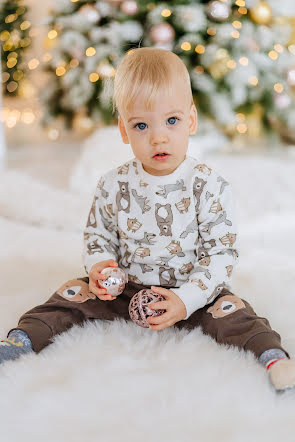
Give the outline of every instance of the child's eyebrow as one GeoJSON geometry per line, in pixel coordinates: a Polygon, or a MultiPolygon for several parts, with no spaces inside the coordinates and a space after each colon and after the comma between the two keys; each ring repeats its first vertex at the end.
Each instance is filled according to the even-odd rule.
{"type": "MultiPolygon", "coordinates": [[[[165,116],[172,113],[178,113],[185,114],[180,110],[173,110],[171,111],[170,111],[163,115],[165,115],[165,116]]],[[[128,123],[129,122],[132,120],[137,119],[144,119],[144,117],[132,117],[128,119],[128,123]]]]}

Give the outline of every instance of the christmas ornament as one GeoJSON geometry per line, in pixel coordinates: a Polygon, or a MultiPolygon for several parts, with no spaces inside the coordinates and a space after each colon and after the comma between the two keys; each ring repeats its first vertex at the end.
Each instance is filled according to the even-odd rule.
{"type": "Polygon", "coordinates": [[[293,66],[287,70],[287,80],[288,84],[292,87],[295,86],[295,66],[293,66]]]}
{"type": "Polygon", "coordinates": [[[284,93],[274,93],[273,95],[275,104],[278,109],[285,109],[291,104],[291,100],[290,96],[284,93]]]}
{"type": "Polygon", "coordinates": [[[121,11],[127,15],[131,15],[129,16],[135,15],[138,11],[138,6],[136,1],[132,0],[127,0],[129,1],[124,1],[122,2],[120,7],[121,11]]]}
{"type": "Polygon", "coordinates": [[[154,292],[150,289],[142,289],[133,296],[129,304],[129,313],[131,320],[141,327],[145,328],[149,328],[149,324],[146,318],[149,316],[158,316],[167,311],[163,309],[159,309],[155,310],[148,307],[148,304],[160,301],[165,301],[165,298],[161,295],[154,292]]]}
{"type": "Polygon", "coordinates": [[[231,58],[227,50],[223,48],[221,48],[216,51],[216,54],[215,61],[208,66],[207,68],[210,74],[214,79],[218,80],[222,78],[227,74],[229,70],[228,63],[231,59],[231,58]]]}
{"type": "Polygon", "coordinates": [[[81,15],[85,16],[89,22],[95,24],[99,21],[101,17],[98,11],[94,5],[88,4],[83,4],[85,5],[81,6],[78,12],[81,15]]]}
{"type": "Polygon", "coordinates": [[[166,23],[161,23],[156,25],[155,25],[151,28],[150,32],[150,36],[153,42],[158,43],[167,43],[171,42],[174,38],[175,34],[175,32],[173,28],[170,24],[166,23]]]}
{"type": "Polygon", "coordinates": [[[206,9],[207,16],[211,19],[220,22],[225,21],[230,16],[231,12],[231,8],[227,3],[216,0],[212,1],[210,1],[206,9]]]}
{"type": "Polygon", "coordinates": [[[272,10],[269,4],[265,1],[260,1],[257,5],[250,9],[250,16],[252,20],[253,21],[258,24],[263,25],[267,25],[271,23],[272,19],[272,10]]]}
{"type": "Polygon", "coordinates": [[[120,295],[124,290],[125,286],[128,281],[128,276],[123,270],[119,268],[107,267],[102,270],[101,273],[107,276],[107,279],[103,280],[99,280],[97,281],[99,286],[107,289],[107,293],[105,294],[109,294],[116,297],[120,295]]]}

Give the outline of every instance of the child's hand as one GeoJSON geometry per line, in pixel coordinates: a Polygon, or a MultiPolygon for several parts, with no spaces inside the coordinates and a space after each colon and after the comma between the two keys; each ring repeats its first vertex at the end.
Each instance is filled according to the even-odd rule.
{"type": "Polygon", "coordinates": [[[166,328],[185,318],[187,314],[185,305],[181,299],[170,289],[159,287],[151,286],[151,288],[154,292],[162,295],[165,297],[165,301],[160,301],[148,304],[149,309],[165,309],[166,312],[158,316],[154,317],[150,316],[151,317],[146,318],[150,325],[149,329],[156,330],[161,330],[166,328]]]}
{"type": "Polygon", "coordinates": [[[103,288],[99,288],[97,281],[99,280],[103,280],[107,278],[108,277],[100,272],[105,268],[110,267],[116,267],[119,265],[113,259],[109,259],[109,260],[102,261],[93,265],[89,273],[89,290],[96,295],[99,299],[104,301],[109,300],[113,300],[117,298],[109,294],[105,294],[107,293],[107,289],[103,288]]]}

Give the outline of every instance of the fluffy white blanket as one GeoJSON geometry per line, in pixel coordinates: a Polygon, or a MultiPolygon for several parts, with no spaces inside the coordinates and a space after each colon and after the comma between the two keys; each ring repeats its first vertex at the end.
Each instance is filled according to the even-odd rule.
{"type": "MultiPolygon", "coordinates": [[[[37,355],[31,354],[0,365],[0,398],[1,414],[0,439],[6,442],[26,441],[63,442],[93,441],[114,442],[135,442],[153,440],[157,442],[217,441],[221,442],[268,441],[294,441],[294,418],[295,396],[278,397],[270,385],[265,370],[256,361],[253,355],[232,347],[220,346],[198,329],[191,332],[168,329],[158,332],[147,330],[122,320],[113,322],[103,321],[77,326],[55,338],[55,342],[37,355]]],[[[9,329],[17,325],[17,320],[24,311],[47,300],[57,287],[67,280],[84,274],[81,257],[82,231],[91,202],[93,183],[90,179],[83,192],[77,193],[77,180],[81,180],[83,165],[90,151],[80,159],[79,179],[76,166],[69,190],[57,190],[13,170],[0,174],[0,278],[1,282],[0,305],[1,318],[0,332],[3,339],[9,329]]],[[[235,194],[240,232],[240,260],[234,275],[233,292],[250,302],[257,313],[268,318],[273,328],[279,332],[284,345],[295,358],[295,333],[294,329],[295,293],[294,227],[295,221],[294,192],[294,161],[258,156],[222,156],[216,154],[204,159],[232,183],[235,194]]]]}

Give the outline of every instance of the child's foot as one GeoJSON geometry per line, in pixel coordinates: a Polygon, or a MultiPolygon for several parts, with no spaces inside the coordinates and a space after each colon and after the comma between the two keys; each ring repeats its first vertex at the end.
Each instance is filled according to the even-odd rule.
{"type": "Polygon", "coordinates": [[[5,362],[3,361],[15,359],[24,354],[33,351],[32,343],[28,335],[24,331],[17,329],[10,332],[8,337],[4,340],[0,340],[0,363],[5,362]]]}
{"type": "Polygon", "coordinates": [[[295,385],[295,360],[285,358],[278,360],[269,366],[268,370],[271,382],[277,391],[283,391],[292,389],[295,385]]]}

